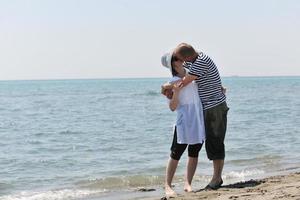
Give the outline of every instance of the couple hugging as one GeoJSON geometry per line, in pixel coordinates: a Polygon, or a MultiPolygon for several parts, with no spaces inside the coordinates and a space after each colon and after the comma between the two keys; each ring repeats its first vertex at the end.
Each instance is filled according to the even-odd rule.
{"type": "Polygon", "coordinates": [[[161,59],[162,65],[169,69],[172,75],[171,80],[163,85],[161,91],[169,100],[169,108],[173,111],[177,111],[177,118],[174,130],[173,142],[171,148],[170,158],[168,162],[166,170],[165,191],[167,197],[173,197],[177,195],[171,186],[171,183],[181,156],[188,146],[188,154],[187,169],[185,177],[184,191],[188,192],[192,192],[191,183],[197,167],[198,159],[198,155],[204,141],[208,159],[213,161],[213,176],[210,182],[205,189],[217,189],[222,186],[223,181],[221,176],[224,164],[225,152],[224,140],[226,131],[227,121],[227,113],[229,109],[226,103],[225,90],[222,86],[218,70],[215,64],[208,56],[201,52],[197,52],[191,45],[183,43],[179,45],[170,53],[163,55],[161,59]]]}

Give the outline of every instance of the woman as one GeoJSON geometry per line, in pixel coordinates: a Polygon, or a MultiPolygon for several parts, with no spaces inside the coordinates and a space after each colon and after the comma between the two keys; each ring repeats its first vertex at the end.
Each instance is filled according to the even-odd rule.
{"type": "Polygon", "coordinates": [[[162,58],[162,64],[168,68],[169,68],[173,76],[170,81],[171,83],[175,83],[173,90],[166,90],[164,94],[169,100],[169,108],[173,111],[177,111],[177,119],[174,128],[174,133],[170,156],[166,170],[165,191],[166,197],[173,197],[177,195],[171,186],[172,180],[176,170],[180,158],[187,147],[188,147],[188,156],[187,169],[185,179],[184,191],[188,192],[192,191],[191,183],[197,167],[199,152],[205,139],[205,133],[203,111],[202,104],[198,94],[197,85],[193,82],[184,87],[180,83],[181,78],[185,76],[186,71],[181,62],[179,62],[169,54],[165,54],[162,58]]]}

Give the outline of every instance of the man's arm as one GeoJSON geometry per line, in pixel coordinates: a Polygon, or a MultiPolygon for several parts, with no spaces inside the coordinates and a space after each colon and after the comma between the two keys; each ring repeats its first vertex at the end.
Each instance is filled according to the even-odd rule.
{"type": "Polygon", "coordinates": [[[181,79],[181,83],[183,86],[184,87],[190,83],[198,78],[199,77],[194,75],[188,74],[186,75],[181,79]]]}
{"type": "MultiPolygon", "coordinates": [[[[183,87],[184,87],[190,83],[194,80],[198,79],[197,78],[197,76],[189,74],[188,74],[181,80],[183,87]]],[[[223,94],[226,94],[227,88],[222,85],[221,88],[223,94]]]]}
{"type": "Polygon", "coordinates": [[[181,82],[180,86],[182,83],[182,87],[184,87],[190,83],[194,80],[198,78],[197,76],[188,74],[180,80],[176,81],[177,82],[169,83],[169,82],[162,85],[161,88],[161,94],[165,95],[165,91],[169,89],[173,89],[174,88],[174,84],[176,84],[180,82],[181,82]]]}

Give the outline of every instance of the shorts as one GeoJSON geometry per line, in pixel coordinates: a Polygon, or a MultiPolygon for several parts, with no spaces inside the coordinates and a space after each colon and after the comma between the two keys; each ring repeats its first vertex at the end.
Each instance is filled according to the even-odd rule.
{"type": "Polygon", "coordinates": [[[205,110],[204,111],[205,129],[206,133],[206,137],[205,146],[207,154],[208,159],[213,160],[220,160],[218,159],[224,160],[225,156],[225,147],[224,142],[227,125],[227,113],[229,109],[227,106],[226,102],[224,102],[212,108],[205,110]]]}
{"type": "Polygon", "coordinates": [[[190,145],[186,144],[181,144],[177,143],[177,133],[176,126],[175,126],[174,130],[173,143],[172,141],[171,152],[170,157],[175,160],[180,160],[180,159],[186,148],[188,145],[188,156],[191,157],[197,158],[202,147],[202,144],[200,143],[190,145]]]}

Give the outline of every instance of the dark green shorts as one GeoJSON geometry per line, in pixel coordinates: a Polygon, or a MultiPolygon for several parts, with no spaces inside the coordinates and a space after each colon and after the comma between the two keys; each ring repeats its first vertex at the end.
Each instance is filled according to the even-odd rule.
{"type": "Polygon", "coordinates": [[[224,142],[227,124],[227,113],[229,109],[227,106],[226,102],[224,102],[212,108],[205,110],[204,113],[205,124],[206,136],[205,146],[207,154],[208,159],[213,160],[217,160],[226,158],[225,157],[225,147],[224,142]]]}

